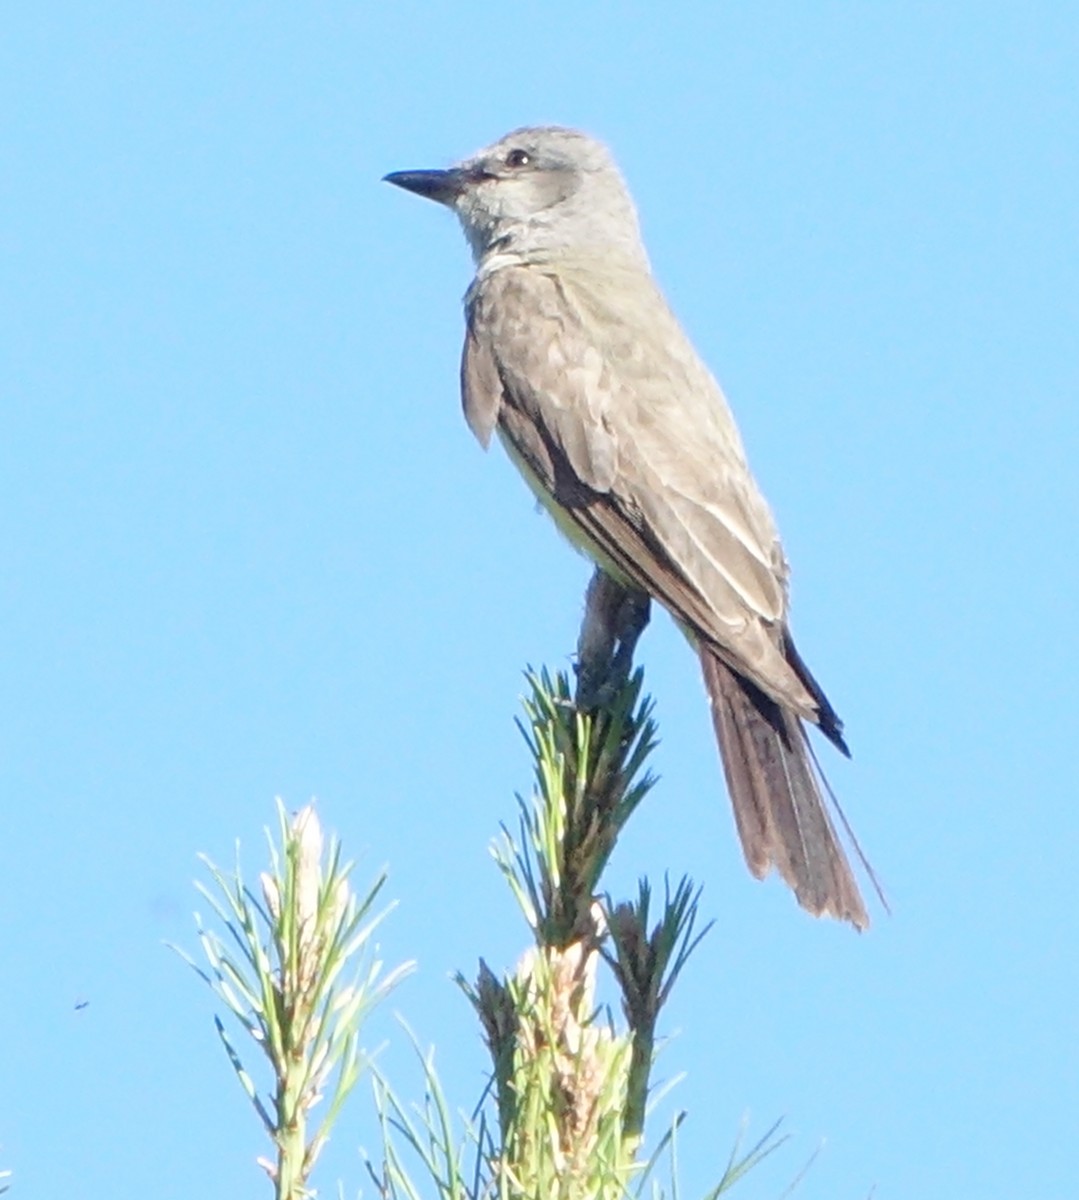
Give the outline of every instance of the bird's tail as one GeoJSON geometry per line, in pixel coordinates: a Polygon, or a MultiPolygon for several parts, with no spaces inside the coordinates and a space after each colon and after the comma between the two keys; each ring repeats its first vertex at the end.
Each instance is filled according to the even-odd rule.
{"type": "Polygon", "coordinates": [[[700,656],[725,774],[746,861],[753,875],[762,879],[774,866],[793,890],[801,906],[817,916],[827,915],[850,922],[860,930],[869,926],[869,918],[852,871],[825,806],[820,777],[801,720],[779,706],[752,683],[740,677],[706,645],[700,645],[700,656]]]}

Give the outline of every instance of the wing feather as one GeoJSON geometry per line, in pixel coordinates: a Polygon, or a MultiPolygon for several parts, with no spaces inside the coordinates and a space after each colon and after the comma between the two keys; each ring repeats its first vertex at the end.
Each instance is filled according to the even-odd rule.
{"type": "Polygon", "coordinates": [[[461,385],[463,409],[468,426],[485,449],[489,446],[491,436],[497,424],[503,393],[502,383],[489,341],[478,336],[470,322],[467,328],[461,363],[461,385]]]}
{"type": "Polygon", "coordinates": [[[728,405],[646,273],[611,282],[611,271],[577,270],[560,263],[557,271],[535,267],[504,267],[477,281],[469,297],[466,357],[492,360],[502,389],[496,416],[503,438],[539,495],[547,499],[562,528],[616,574],[657,598],[695,637],[708,641],[734,669],[743,672],[768,694],[803,715],[815,718],[816,704],[782,652],[787,608],[787,570],[771,514],[752,480],[728,405]]]}

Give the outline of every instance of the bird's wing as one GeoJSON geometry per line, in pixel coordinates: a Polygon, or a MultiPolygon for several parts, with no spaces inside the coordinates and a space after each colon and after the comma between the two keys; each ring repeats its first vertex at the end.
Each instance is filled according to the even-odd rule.
{"type": "Polygon", "coordinates": [[[563,317],[557,288],[541,285],[547,278],[522,269],[503,269],[489,277],[468,296],[468,323],[462,369],[462,390],[466,418],[481,441],[504,410],[498,407],[508,398],[511,404],[521,402],[550,435],[572,477],[596,492],[609,492],[616,480],[616,443],[605,420],[613,398],[608,391],[614,383],[597,348],[579,337],[570,339],[557,336],[563,317]],[[490,398],[497,388],[499,399],[490,398]]]}
{"type": "Polygon", "coordinates": [[[812,719],[818,708],[781,649],[786,619],[786,568],[771,515],[747,468],[740,441],[724,399],[647,274],[527,267],[504,267],[481,280],[470,293],[462,378],[466,416],[479,437],[497,420],[508,449],[569,538],[582,545],[607,568],[657,598],[696,637],[713,644],[727,661],[777,700],[812,719]]]}

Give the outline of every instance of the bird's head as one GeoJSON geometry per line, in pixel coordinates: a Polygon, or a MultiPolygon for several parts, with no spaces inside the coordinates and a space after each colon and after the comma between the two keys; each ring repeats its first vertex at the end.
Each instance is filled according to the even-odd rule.
{"type": "Polygon", "coordinates": [[[518,129],[450,169],[399,171],[385,176],[386,181],[453,208],[461,222],[478,264],[494,255],[507,255],[522,262],[567,257],[615,256],[647,268],[635,208],[614,160],[604,145],[583,133],[559,126],[518,129]]]}

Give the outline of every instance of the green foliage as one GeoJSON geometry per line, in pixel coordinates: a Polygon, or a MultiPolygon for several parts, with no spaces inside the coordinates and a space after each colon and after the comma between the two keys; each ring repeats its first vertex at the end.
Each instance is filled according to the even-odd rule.
{"type": "Polygon", "coordinates": [[[385,914],[370,915],[386,876],[380,875],[361,901],[348,883],[352,864],[343,864],[336,838],[326,846],[314,807],[308,806],[290,819],[278,801],[280,849],[268,835],[271,870],[260,875],[261,901],[244,883],[238,862],[229,876],[202,855],[216,890],[197,884],[228,933],[227,941],[196,918],[208,971],[180,952],[223,1003],[269,1061],[273,1077],[269,1094],[261,1094],[221,1020],[215,1016],[216,1028],[233,1070],[276,1148],[276,1160],[260,1160],[281,1200],[296,1200],[311,1195],[308,1179],[343,1104],[359,1077],[362,1061],[358,1034],[364,1017],[410,968],[408,964],[386,974],[377,959],[360,967],[373,932],[385,914]],[[331,1101],[317,1124],[309,1128],[309,1115],[329,1091],[331,1101]],[[350,966],[354,972],[349,983],[341,980],[350,966]]]}
{"type": "MultiPolygon", "coordinates": [[[[475,982],[457,977],[479,1018],[493,1065],[490,1085],[462,1129],[439,1083],[432,1054],[421,1054],[425,1094],[420,1107],[404,1106],[379,1072],[372,1070],[382,1144],[381,1161],[366,1165],[382,1200],[541,1200],[621,1200],[628,1196],[677,1196],[678,1113],[649,1156],[643,1151],[659,1016],[685,964],[709,927],[696,931],[700,894],[688,878],[664,887],[661,905],[644,879],[633,900],[614,901],[602,892],[602,876],[622,830],[655,781],[645,768],[657,734],[640,672],[610,685],[603,705],[584,711],[575,703],[568,675],[529,674],[521,728],[534,760],[534,792],[520,807],[516,838],[505,826],[491,851],[530,929],[532,943],[513,973],[499,978],[481,958],[475,982]],[[619,1025],[597,1002],[597,976],[605,967],[619,992],[624,1023],[619,1025]],[[670,1187],[659,1184],[657,1166],[664,1157],[670,1162],[670,1187]],[[405,1159],[418,1163],[425,1189],[414,1182],[405,1159]]],[[[227,931],[227,939],[198,923],[208,970],[188,960],[271,1063],[272,1087],[260,1093],[220,1019],[214,1019],[229,1061],[276,1149],[275,1161],[261,1161],[282,1200],[312,1196],[309,1174],[364,1063],[358,1036],[364,1017],[410,966],[385,974],[379,961],[357,969],[380,917],[370,913],[386,878],[380,875],[361,901],[352,893],[335,839],[326,847],[313,807],[288,818],[279,803],[280,848],[270,839],[271,870],[260,876],[261,899],[244,885],[238,865],[229,876],[205,859],[215,890],[198,885],[227,931]],[[309,1128],[309,1117],[326,1093],[331,1097],[320,1121],[309,1128]]],[[[740,1136],[719,1182],[705,1200],[715,1200],[782,1143],[777,1124],[744,1153],[740,1136]]]]}
{"type": "Polygon", "coordinates": [[[608,707],[594,712],[579,711],[573,700],[568,677],[562,672],[552,679],[546,671],[526,676],[531,693],[523,702],[528,724],[518,723],[534,760],[536,793],[529,801],[517,796],[520,813],[520,845],[503,826],[503,837],[494,854],[540,945],[567,945],[590,928],[592,903],[598,891],[600,877],[623,828],[655,781],[642,768],[656,741],[650,699],[640,700],[643,677],[640,671],[624,684],[608,707]]]}

